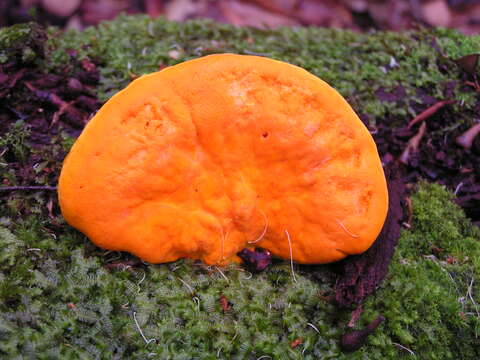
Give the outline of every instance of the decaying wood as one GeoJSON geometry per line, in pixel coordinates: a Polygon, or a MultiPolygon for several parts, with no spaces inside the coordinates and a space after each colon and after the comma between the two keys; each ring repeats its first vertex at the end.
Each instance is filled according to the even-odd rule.
{"type": "Polygon", "coordinates": [[[348,257],[340,262],[339,265],[343,273],[340,277],[335,287],[336,296],[336,301],[339,307],[349,307],[353,305],[362,303],[365,298],[370,294],[374,292],[386,275],[400,234],[402,220],[404,216],[402,202],[405,192],[405,186],[400,175],[401,170],[395,162],[391,162],[385,169],[388,187],[389,197],[389,208],[387,217],[381,232],[375,242],[367,251],[362,254],[348,257]]]}

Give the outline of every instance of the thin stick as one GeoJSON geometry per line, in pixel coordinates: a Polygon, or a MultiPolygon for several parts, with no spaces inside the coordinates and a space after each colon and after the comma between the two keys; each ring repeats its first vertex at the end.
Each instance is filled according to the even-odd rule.
{"type": "Polygon", "coordinates": [[[229,280],[227,276],[226,278],[226,276],[219,268],[215,266],[216,270],[220,273],[225,280],[227,280],[228,283],[229,280]]]}
{"type": "Polygon", "coordinates": [[[135,323],[143,339],[146,343],[147,345],[152,342],[155,341],[157,340],[153,338],[151,339],[147,339],[143,333],[142,329],[140,327],[136,317],[136,312],[133,312],[133,315],[135,323]]]}
{"type": "Polygon", "coordinates": [[[468,295],[474,306],[478,317],[480,318],[480,314],[478,309],[477,304],[474,299],[472,295],[472,289],[474,281],[474,279],[472,278],[468,288],[468,295]]]}
{"type": "Polygon", "coordinates": [[[347,234],[354,238],[358,238],[359,236],[352,233],[348,230],[340,220],[336,219],[336,221],[342,228],[347,234]]]}
{"type": "Polygon", "coordinates": [[[249,274],[250,275],[247,275],[244,279],[248,280],[252,278],[253,276],[253,274],[252,273],[248,271],[242,270],[243,271],[249,274]]]}
{"type": "Polygon", "coordinates": [[[192,287],[182,279],[179,277],[178,276],[178,280],[180,280],[188,289],[191,293],[193,296],[194,292],[194,291],[192,287]]]}
{"type": "Polygon", "coordinates": [[[15,191],[56,191],[58,187],[48,186],[3,186],[5,187],[0,187],[0,192],[15,191]]]}
{"type": "Polygon", "coordinates": [[[145,279],[146,277],[146,272],[143,272],[143,276],[141,280],[137,283],[137,289],[138,287],[137,293],[140,293],[141,290],[140,285],[145,279]]]}
{"type": "Polygon", "coordinates": [[[316,332],[320,334],[320,332],[316,326],[315,326],[311,323],[307,323],[307,325],[313,328],[316,332]]]}
{"type": "Polygon", "coordinates": [[[408,352],[412,355],[415,355],[415,353],[410,349],[400,344],[396,343],[391,343],[394,345],[408,352]]]}
{"type": "Polygon", "coordinates": [[[268,219],[263,211],[259,210],[262,215],[263,216],[265,221],[265,225],[263,230],[259,237],[253,241],[250,241],[247,243],[252,244],[256,243],[258,242],[263,239],[263,238],[266,233],[268,226],[268,219]]]}
{"type": "Polygon", "coordinates": [[[456,102],[455,100],[443,100],[445,101],[440,101],[431,106],[418,115],[408,123],[408,128],[410,128],[414,125],[427,119],[430,117],[442,108],[447,105],[452,104],[456,102]]]}
{"type": "Polygon", "coordinates": [[[293,253],[292,249],[290,236],[288,230],[285,229],[285,231],[289,245],[290,255],[290,261],[291,269],[293,280],[296,284],[297,282],[297,281],[294,270],[293,263],[293,253]]]}
{"type": "Polygon", "coordinates": [[[456,196],[461,188],[464,184],[465,183],[461,182],[456,186],[454,193],[455,197],[456,196]]]}

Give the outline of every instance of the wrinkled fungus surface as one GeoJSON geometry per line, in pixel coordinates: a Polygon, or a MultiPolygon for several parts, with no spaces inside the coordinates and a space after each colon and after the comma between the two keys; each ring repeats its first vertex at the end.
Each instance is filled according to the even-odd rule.
{"type": "Polygon", "coordinates": [[[299,67],[262,57],[224,54],[209,56],[186,62],[140,78],[112,98],[89,123],[73,147],[64,164],[59,185],[60,204],[65,219],[102,248],[128,251],[152,263],[173,261],[183,257],[202,259],[206,264],[223,264],[235,260],[236,253],[247,246],[265,248],[277,256],[303,263],[326,263],[365,251],[377,237],[384,222],[388,206],[386,183],[376,147],[370,134],[346,101],[326,83],[299,67]]]}

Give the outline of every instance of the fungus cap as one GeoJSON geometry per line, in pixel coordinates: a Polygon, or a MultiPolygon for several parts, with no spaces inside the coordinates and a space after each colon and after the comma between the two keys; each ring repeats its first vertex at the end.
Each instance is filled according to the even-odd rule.
{"type": "Polygon", "coordinates": [[[64,162],[59,182],[59,199],[62,212],[67,222],[84,233],[97,245],[106,249],[130,252],[151,263],[170,262],[184,257],[200,259],[209,264],[224,264],[234,260],[237,252],[246,247],[262,247],[283,258],[303,263],[326,263],[365,251],[374,242],[384,223],[388,206],[388,196],[385,177],[374,141],[366,128],[345,100],[325,82],[297,66],[262,57],[228,54],[219,54],[188,61],[139,78],[110,99],[87,125],[64,162]]]}

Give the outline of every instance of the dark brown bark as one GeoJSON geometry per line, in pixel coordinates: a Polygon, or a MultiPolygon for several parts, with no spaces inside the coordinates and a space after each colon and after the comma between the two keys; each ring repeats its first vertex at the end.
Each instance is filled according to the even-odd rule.
{"type": "Polygon", "coordinates": [[[404,216],[402,201],[405,196],[405,186],[402,180],[400,167],[394,161],[385,167],[385,172],[388,184],[389,198],[389,208],[387,218],[380,234],[370,249],[362,254],[348,257],[341,261],[339,265],[343,273],[340,277],[335,287],[337,304],[341,307],[348,307],[353,305],[362,303],[365,298],[370,294],[374,292],[386,275],[400,234],[402,220],[404,216]]]}

